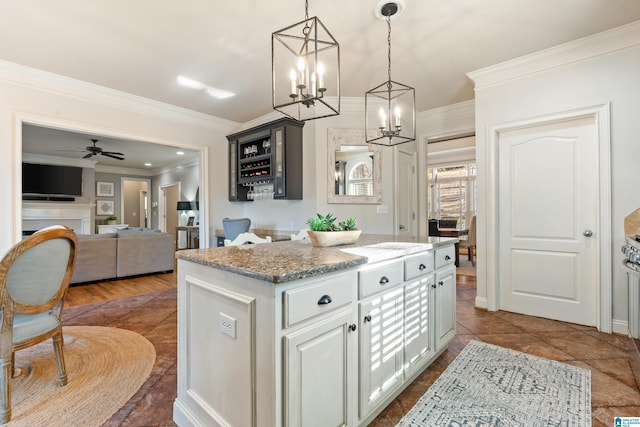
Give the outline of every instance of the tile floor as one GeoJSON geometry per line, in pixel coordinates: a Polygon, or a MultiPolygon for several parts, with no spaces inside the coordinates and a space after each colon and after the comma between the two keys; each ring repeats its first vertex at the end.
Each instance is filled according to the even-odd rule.
{"type": "Polygon", "coordinates": [[[635,342],[625,336],[602,334],[594,328],[506,312],[488,312],[474,308],[475,291],[475,279],[459,275],[457,289],[457,333],[445,352],[428,368],[371,423],[370,427],[381,427],[394,426],[400,419],[417,401],[471,339],[478,340],[589,369],[592,376],[592,413],[593,427],[612,427],[614,416],[640,416],[640,356],[635,342]]]}
{"type": "MultiPolygon", "coordinates": [[[[459,276],[457,290],[457,334],[444,353],[369,425],[376,427],[393,426],[415,403],[471,339],[479,340],[590,369],[592,373],[592,411],[594,427],[613,427],[613,416],[640,416],[640,358],[635,343],[626,337],[599,333],[593,328],[505,312],[492,313],[474,308],[475,277],[459,276]]],[[[152,374],[137,394],[104,425],[109,426],[173,426],[172,405],[176,395],[176,294],[174,289],[173,290],[68,308],[63,311],[65,325],[98,325],[119,327],[136,331],[147,337],[156,346],[157,358],[152,374]]]]}

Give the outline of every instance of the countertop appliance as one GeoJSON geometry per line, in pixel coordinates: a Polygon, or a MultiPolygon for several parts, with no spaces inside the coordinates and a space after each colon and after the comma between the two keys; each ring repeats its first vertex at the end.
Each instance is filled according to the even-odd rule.
{"type": "Polygon", "coordinates": [[[640,235],[626,236],[626,242],[621,249],[625,257],[623,264],[627,273],[628,288],[629,334],[632,338],[640,338],[640,235]]]}

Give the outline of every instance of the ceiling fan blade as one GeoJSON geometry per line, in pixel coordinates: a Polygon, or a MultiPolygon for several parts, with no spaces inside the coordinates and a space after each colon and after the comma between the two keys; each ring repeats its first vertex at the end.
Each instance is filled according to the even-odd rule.
{"type": "Polygon", "coordinates": [[[86,154],[84,157],[83,155],[83,159],[86,159],[91,157],[95,154],[91,153],[86,154]]]}
{"type": "Polygon", "coordinates": [[[114,155],[119,153],[113,153],[113,154],[109,153],[103,152],[100,154],[114,159],[120,160],[124,160],[124,157],[121,157],[116,155],[114,155]]]}
{"type": "Polygon", "coordinates": [[[115,152],[104,151],[100,152],[103,154],[107,154],[119,156],[124,156],[124,154],[123,153],[115,152]]]}

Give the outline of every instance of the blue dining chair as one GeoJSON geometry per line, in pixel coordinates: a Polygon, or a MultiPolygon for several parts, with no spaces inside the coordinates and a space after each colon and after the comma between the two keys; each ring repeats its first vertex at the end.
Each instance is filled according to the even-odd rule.
{"type": "Polygon", "coordinates": [[[58,373],[58,382],[61,387],[67,384],[67,378],[63,352],[63,335],[61,317],[64,296],[68,288],[75,264],[77,245],[76,234],[70,229],[63,226],[53,226],[41,230],[24,239],[13,246],[0,261],[0,305],[2,320],[0,331],[0,423],[5,424],[11,419],[11,382],[14,369],[14,353],[18,351],[52,338],[58,373]]]}
{"type": "Polygon", "coordinates": [[[251,224],[251,220],[248,218],[235,218],[237,219],[223,218],[223,227],[225,240],[233,241],[242,233],[248,232],[250,228],[251,224]]]}

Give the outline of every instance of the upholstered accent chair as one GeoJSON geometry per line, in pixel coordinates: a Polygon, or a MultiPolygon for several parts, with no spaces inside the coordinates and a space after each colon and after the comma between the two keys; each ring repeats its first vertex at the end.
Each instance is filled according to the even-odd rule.
{"type": "Polygon", "coordinates": [[[251,224],[251,220],[248,218],[237,218],[233,219],[229,218],[222,219],[225,238],[232,241],[238,237],[242,233],[248,232],[250,228],[251,224]]]}
{"type": "Polygon", "coordinates": [[[66,385],[67,379],[63,351],[63,336],[61,318],[64,296],[68,288],[76,260],[77,237],[72,230],[63,226],[53,226],[41,230],[15,244],[0,261],[0,305],[2,319],[0,329],[0,423],[7,423],[11,417],[11,382],[14,369],[14,353],[18,351],[52,338],[58,373],[58,382],[60,386],[66,385]]]}
{"type": "Polygon", "coordinates": [[[248,233],[242,233],[237,236],[234,240],[227,239],[226,238],[224,242],[225,246],[236,246],[243,245],[249,243],[253,244],[270,243],[272,242],[272,238],[269,236],[262,238],[252,233],[246,232],[248,233]]]}
{"type": "Polygon", "coordinates": [[[461,240],[459,248],[462,249],[466,249],[468,254],[468,258],[472,263],[474,267],[476,264],[475,251],[476,253],[476,215],[472,216],[469,228],[468,239],[466,240],[461,240]]]}

